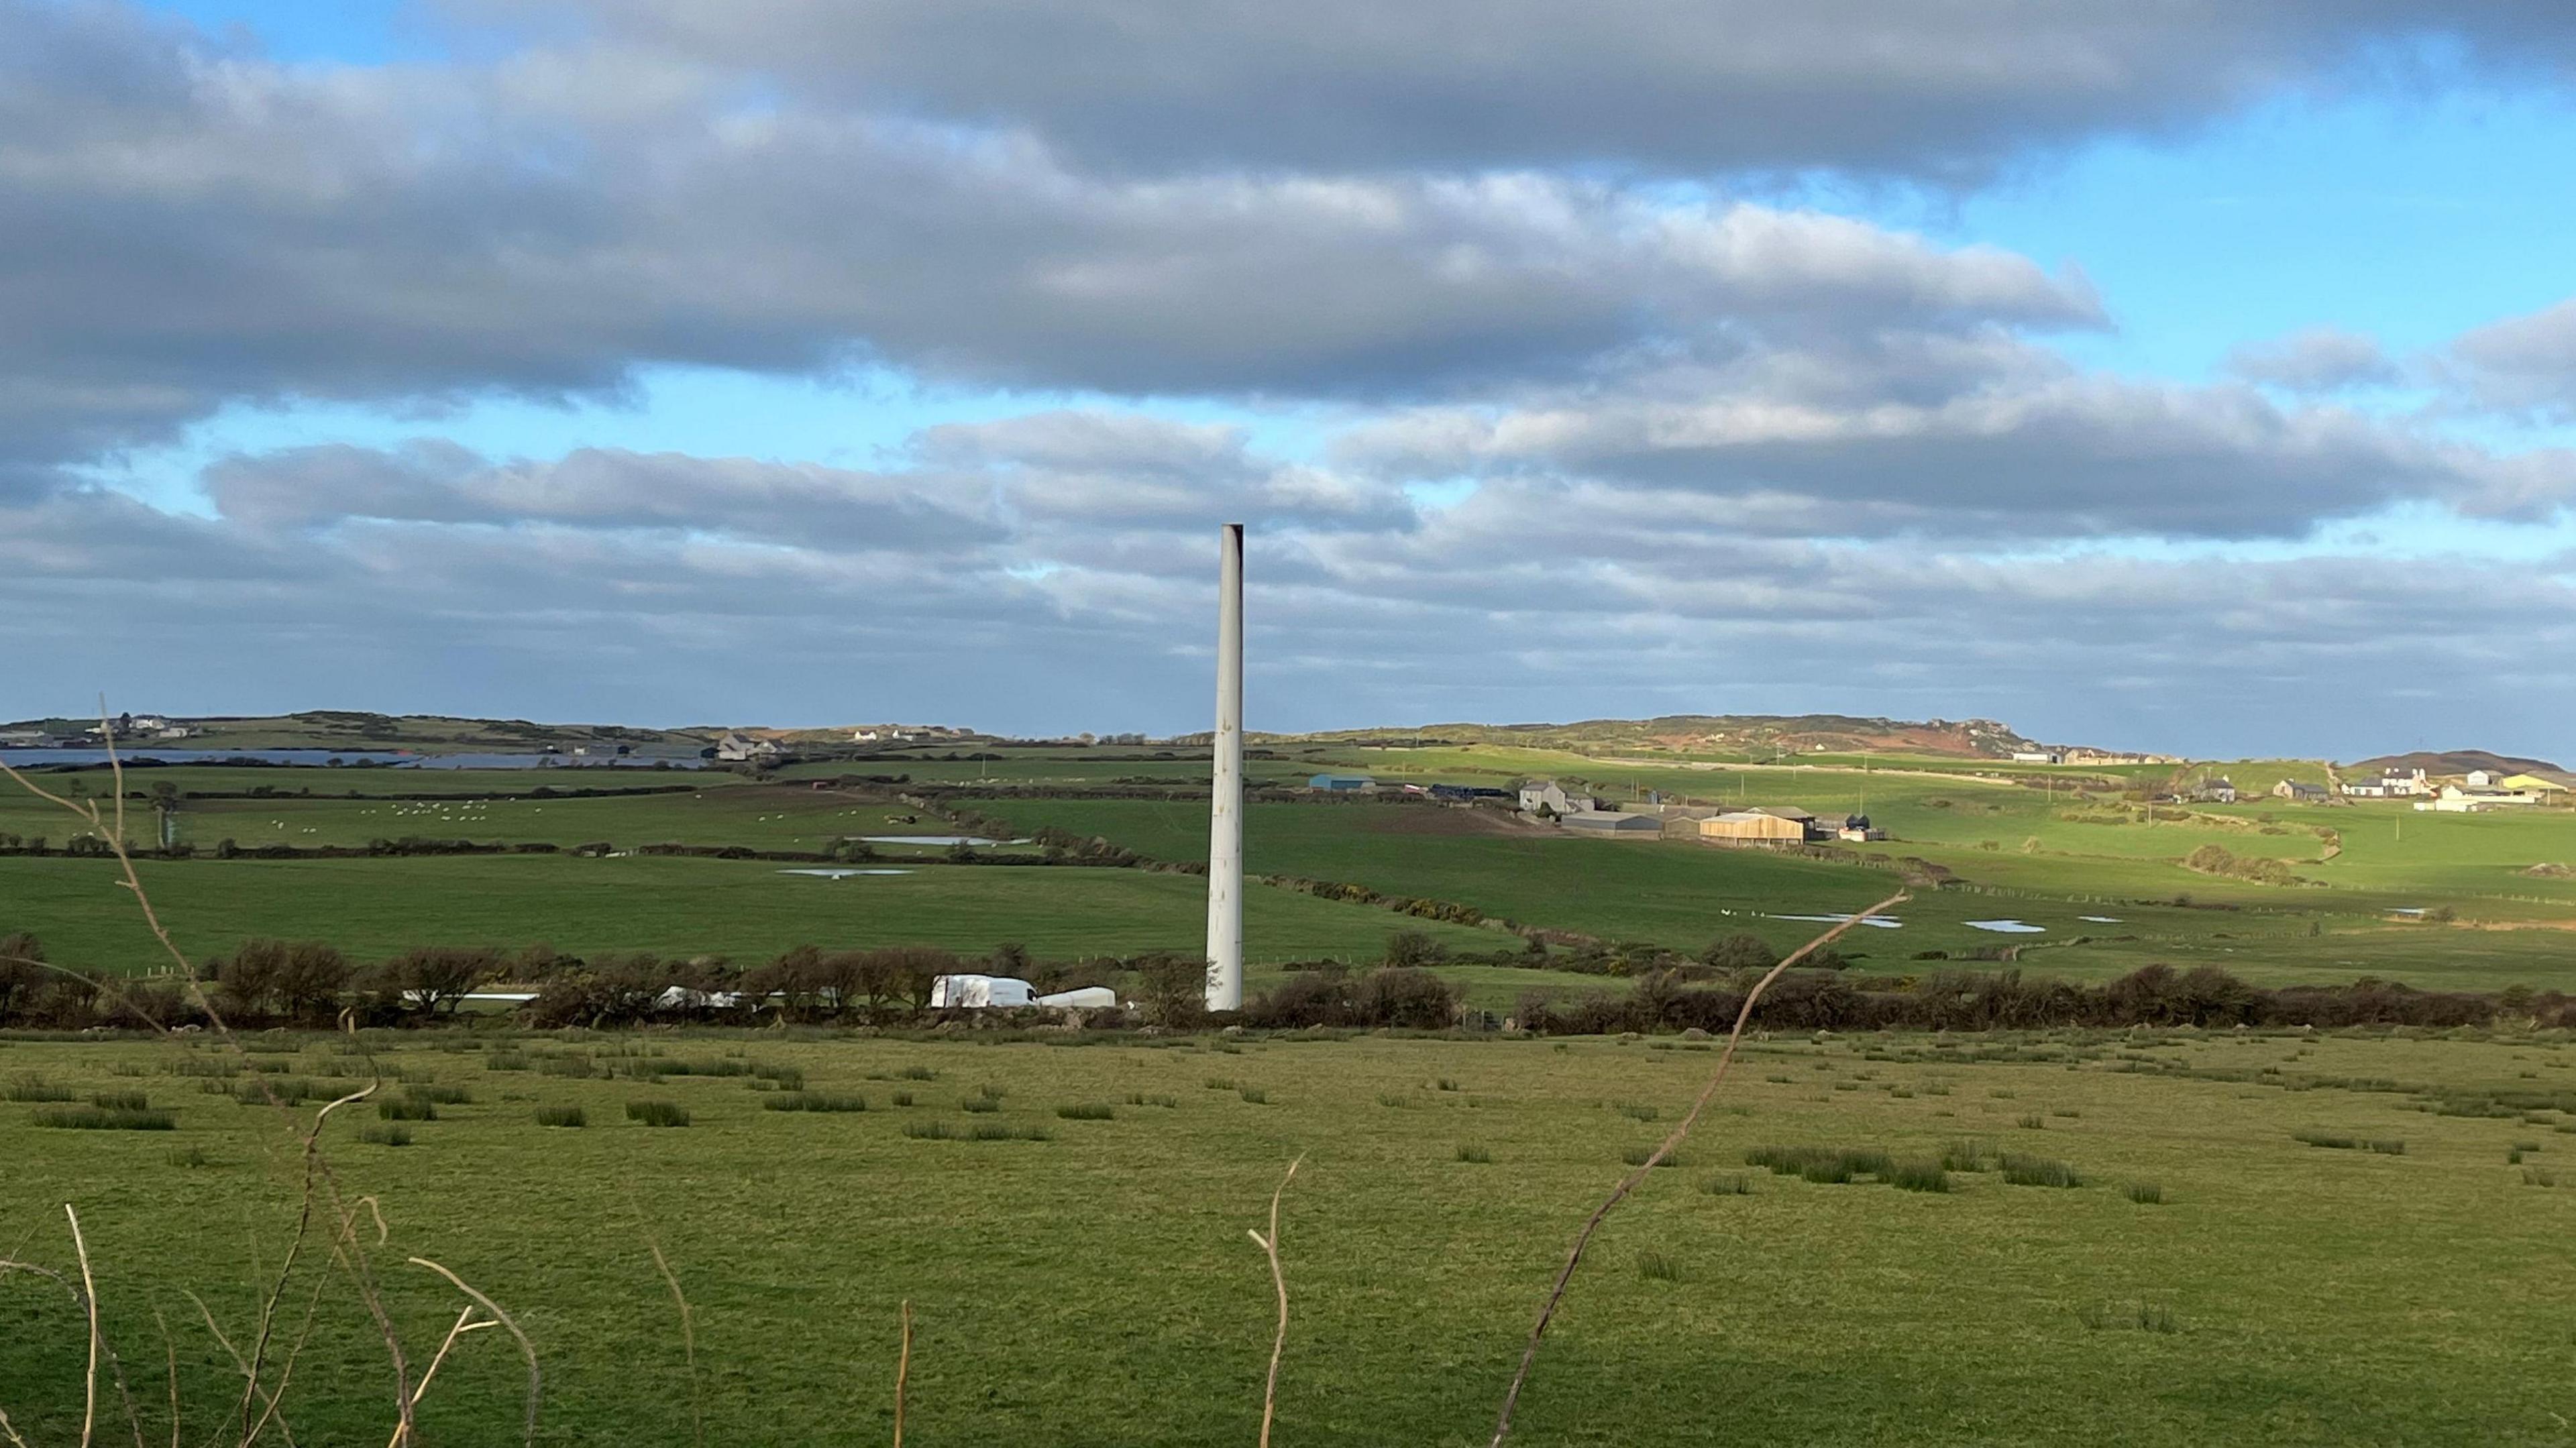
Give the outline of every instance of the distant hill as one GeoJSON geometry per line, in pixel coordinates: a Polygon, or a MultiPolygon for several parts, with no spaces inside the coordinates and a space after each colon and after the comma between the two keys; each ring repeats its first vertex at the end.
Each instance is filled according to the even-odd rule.
{"type": "Polygon", "coordinates": [[[2506,756],[2479,750],[2422,751],[2364,759],[2344,768],[2349,773],[2361,773],[2390,768],[2403,769],[2421,768],[2429,775],[2460,775],[2477,769],[2505,773],[2534,773],[2549,776],[2565,776],[2569,772],[2553,762],[2528,757],[2506,756]]]}
{"type": "Polygon", "coordinates": [[[1884,753],[1994,759],[2039,746],[2007,725],[1993,720],[1920,721],[1821,714],[1793,716],[1664,716],[1642,720],[1587,720],[1570,723],[1481,724],[1449,723],[1423,725],[1418,728],[1335,731],[1294,737],[1319,741],[1389,743],[1488,743],[1597,752],[1606,749],[1648,749],[1757,757],[1774,753],[1884,753]]]}

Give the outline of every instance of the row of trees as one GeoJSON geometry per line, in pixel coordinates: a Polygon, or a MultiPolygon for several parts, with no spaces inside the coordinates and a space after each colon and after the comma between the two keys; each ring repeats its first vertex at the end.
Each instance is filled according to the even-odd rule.
{"type": "MultiPolygon", "coordinates": [[[[2489,1026],[2501,1020],[2529,1021],[2545,1027],[2576,1027],[2576,997],[2515,987],[2494,995],[2419,990],[2370,978],[2340,986],[2259,987],[2212,965],[2181,971],[2159,962],[2098,986],[2024,976],[2020,971],[1943,972],[1911,984],[1825,971],[1790,971],[1762,998],[1754,1018],[1761,1027],[1776,1030],[1957,1030],[2159,1027],[2489,1026]]],[[[1546,1033],[1589,1034],[1698,1028],[1719,1034],[1731,1028],[1743,1004],[1746,982],[1695,988],[1669,972],[1640,978],[1624,997],[1601,993],[1570,1000],[1525,993],[1515,1017],[1523,1028],[1546,1033]]]]}

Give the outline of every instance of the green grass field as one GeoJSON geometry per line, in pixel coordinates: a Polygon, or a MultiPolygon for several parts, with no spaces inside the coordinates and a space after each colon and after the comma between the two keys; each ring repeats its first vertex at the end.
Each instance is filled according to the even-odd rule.
{"type": "MultiPolygon", "coordinates": [[[[1184,1040],[1082,1046],[759,1036],[517,1040],[518,1051],[653,1052],[799,1067],[808,1090],[865,1096],[866,1112],[771,1112],[743,1078],[587,1079],[491,1068],[472,1043],[405,1038],[384,1064],[467,1093],[397,1148],[361,1142],[375,1115],[349,1111],[324,1133],[343,1190],[378,1202],[390,1236],[364,1235],[415,1364],[427,1356],[462,1301],[407,1256],[437,1260],[493,1296],[527,1329],[546,1372],[541,1443],[623,1445],[718,1443],[887,1441],[900,1302],[915,1314],[908,1429],[919,1443],[1237,1445],[1254,1438],[1274,1308],[1264,1259],[1247,1239],[1289,1159],[1305,1157],[1281,1216],[1291,1314],[1276,1441],[1295,1445],[1481,1444],[1534,1312],[1578,1222],[1681,1110],[1715,1057],[1668,1041],[1184,1040]],[[651,1244],[665,1252],[695,1311],[696,1389],[651,1244]],[[655,1130],[625,1116],[646,1098],[684,1106],[689,1126],[655,1130]],[[582,1130],[538,1126],[539,1106],[582,1108],[582,1130]]],[[[2562,1039],[2130,1035],[1759,1041],[1683,1156],[1608,1220],[1537,1365],[1514,1442],[1642,1447],[1736,1441],[1830,1445],[2565,1443],[2576,1220],[2576,1116],[2555,1108],[2522,1120],[2426,1113],[2427,1092],[2576,1094],[2576,1052],[2562,1039]],[[2070,1166],[2080,1186],[2013,1185],[1997,1170],[1951,1170],[1946,1193],[1776,1175],[1745,1163],[1759,1147],[1870,1149],[1928,1163],[1958,1140],[2070,1166]]],[[[212,1434],[240,1390],[183,1289],[238,1335],[291,1222],[293,1151],[273,1114],[200,1089],[210,1047],[0,1041],[0,1081],[32,1077],[71,1093],[139,1091],[177,1116],[174,1132],[45,1130],[35,1105],[0,1101],[0,1231],[12,1256],[71,1269],[62,1204],[79,1206],[105,1312],[154,1442],[167,1435],[156,1310],[170,1323],[190,1443],[212,1434]]],[[[0,1287],[0,1405],[32,1444],[76,1441],[83,1327],[60,1291],[22,1276],[0,1287]]],[[[296,1370],[287,1418],[301,1443],[364,1443],[390,1432],[383,1351],[343,1284],[332,1284],[296,1370]]],[[[524,1373],[503,1333],[472,1337],[429,1395],[423,1438],[452,1444],[516,1441],[524,1373]]],[[[298,1077],[358,1064],[324,1039],[288,1061],[298,1077]]]]}
{"type": "MultiPolygon", "coordinates": [[[[1576,839],[1488,814],[1386,803],[1253,803],[1246,817],[1250,868],[1468,904],[1499,920],[1689,950],[1742,930],[1787,949],[1814,925],[1775,917],[1845,912],[1889,893],[1897,877],[1869,860],[1929,859],[1967,884],[1917,896],[1898,931],[1861,930],[1843,946],[1863,971],[1905,975],[2016,945],[2031,970],[2094,979],[2156,961],[2221,963],[2258,982],[2316,982],[2373,974],[2435,987],[2575,986],[2576,880],[2531,868],[2576,862],[2576,812],[2422,814],[2397,803],[2301,808],[2273,802],[2149,809],[2054,780],[1984,778],[1921,767],[1760,766],[1687,760],[1617,763],[1549,750],[1480,745],[1404,750],[1291,746],[1253,772],[1291,780],[1340,760],[1388,779],[1504,783],[1526,776],[1581,777],[1608,794],[1802,806],[1826,817],[1865,811],[1894,837],[1837,862],[1660,841],[1576,839]],[[2298,884],[2270,884],[2185,868],[2184,857],[2209,845],[2288,869],[2298,884]],[[2041,926],[2039,933],[1998,934],[1968,924],[1997,918],[2041,926]],[[2454,929],[2406,923],[2405,911],[2450,912],[2454,929]]],[[[753,957],[832,931],[885,932],[858,944],[917,939],[976,951],[1013,938],[1054,956],[1190,948],[1199,937],[1195,884],[1174,876],[1015,885],[1008,875],[957,888],[950,873],[791,886],[760,864],[682,861],[411,860],[280,862],[204,876],[212,860],[170,867],[183,922],[220,949],[246,933],[316,933],[361,954],[426,942],[550,943],[563,950],[640,949],[753,957]]],[[[188,799],[177,815],[177,838],[208,854],[219,844],[351,847],[405,837],[627,848],[662,843],[818,852],[851,835],[943,835],[957,828],[933,811],[793,778],[761,783],[736,774],[188,768],[136,772],[130,788],[278,792],[256,799],[188,799]],[[678,792],[613,798],[495,796],[599,784],[683,784],[678,792]]],[[[913,759],[799,767],[789,773],[889,772],[1047,792],[957,801],[1025,832],[1048,824],[1106,838],[1162,860],[1205,858],[1204,802],[1104,797],[1124,781],[1190,782],[1206,765],[1187,753],[1048,746],[1004,751],[1000,761],[913,759]]],[[[82,958],[121,963],[143,958],[131,922],[60,885],[81,861],[0,859],[0,928],[31,928],[82,958]]],[[[1400,918],[1258,892],[1253,960],[1373,955],[1400,918]]],[[[15,793],[0,799],[0,832],[67,841],[73,821],[15,793]]],[[[943,846],[877,845],[888,868],[935,866],[943,846]]],[[[1516,991],[1459,971],[1478,1005],[1509,1004],[1516,991]]],[[[108,776],[82,771],[46,781],[96,796],[108,776]]],[[[129,800],[129,837],[153,838],[154,813],[129,800]]],[[[1487,931],[1446,937],[1463,948],[1509,947],[1510,939],[1487,931]]]]}
{"type": "MultiPolygon", "coordinates": [[[[537,856],[143,863],[141,877],[182,945],[193,957],[221,953],[251,936],[328,940],[364,960],[418,945],[521,946],[542,942],[576,955],[645,950],[678,955],[714,954],[749,963],[804,942],[828,947],[920,943],[980,954],[1008,941],[1053,959],[1202,948],[1205,923],[1204,882],[1195,877],[1120,869],[914,865],[912,875],[827,879],[790,875],[769,863],[667,858],[587,859],[537,856]]],[[[114,876],[112,860],[7,860],[0,930],[31,929],[58,963],[112,970],[139,970],[162,961],[114,876]]],[[[1374,959],[1396,928],[1423,928],[1453,946],[1488,950],[1514,942],[1493,932],[1409,921],[1378,909],[1263,888],[1246,896],[1247,933],[1258,962],[1333,956],[1374,959]]]]}

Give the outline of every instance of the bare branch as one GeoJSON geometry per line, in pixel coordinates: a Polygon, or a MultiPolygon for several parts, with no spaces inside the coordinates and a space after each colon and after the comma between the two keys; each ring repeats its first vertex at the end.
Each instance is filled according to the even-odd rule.
{"type": "Polygon", "coordinates": [[[66,1203],[65,1209],[79,1262],[82,1282],[82,1302],[88,1326],[88,1345],[85,1387],[84,1415],[80,1440],[81,1448],[90,1448],[93,1438],[97,1390],[98,1361],[101,1343],[97,1301],[91,1268],[77,1214],[71,1204],[66,1203]]]}
{"type": "MultiPolygon", "coordinates": [[[[437,1273],[470,1298],[516,1339],[528,1367],[529,1385],[523,1441],[534,1444],[542,1389],[542,1376],[537,1354],[531,1341],[510,1316],[490,1298],[442,1265],[424,1258],[407,1258],[409,1263],[437,1273]]],[[[407,1438],[410,1429],[407,1421],[404,1432],[407,1438]]]]}
{"type": "Polygon", "coordinates": [[[647,1225],[643,1234],[655,1265],[666,1283],[679,1311],[691,1393],[693,1444],[703,1448],[704,1441],[701,1387],[694,1345],[693,1311],[654,1234],[647,1225]]]}
{"type": "Polygon", "coordinates": [[[905,1422],[905,1393],[912,1342],[912,1316],[908,1298],[901,1301],[901,1342],[895,1386],[894,1401],[893,1448],[902,1448],[905,1422]]]}
{"type": "Polygon", "coordinates": [[[1504,1399],[1489,1448],[1500,1448],[1510,1432],[1514,1410],[1543,1338],[1592,1237],[1606,1216],[1680,1146],[1726,1078],[1752,1013],[1763,992],[1791,967],[1836,940],[1867,917],[1898,906],[1911,897],[1903,890],[1841,921],[1778,962],[1749,989],[1712,1075],[1673,1132],[1612,1191],[1581,1227],[1536,1321],[1504,1399]]]}
{"type": "Polygon", "coordinates": [[[1274,1192],[1270,1205],[1268,1236],[1251,1230],[1246,1233],[1266,1254],[1277,1297],[1277,1328],[1268,1370],[1259,1437],[1259,1448],[1269,1448],[1275,1412],[1276,1393],[1289,1320],[1289,1302],[1279,1250],[1279,1218],[1282,1196],[1302,1163],[1302,1155],[1293,1161],[1274,1192]]]}

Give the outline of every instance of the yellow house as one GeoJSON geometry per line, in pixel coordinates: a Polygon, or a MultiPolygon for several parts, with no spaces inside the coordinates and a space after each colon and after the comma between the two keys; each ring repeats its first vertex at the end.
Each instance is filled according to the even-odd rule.
{"type": "Polygon", "coordinates": [[[2497,781],[2497,787],[2512,791],[2542,793],[2568,793],[2568,787],[2558,782],[2528,773],[2519,773],[2507,776],[2497,781]]]}

